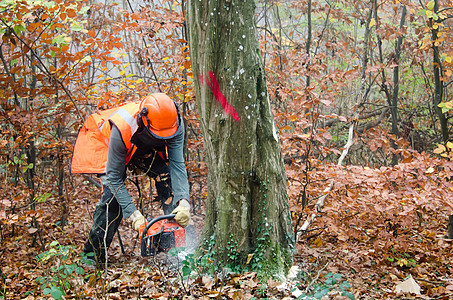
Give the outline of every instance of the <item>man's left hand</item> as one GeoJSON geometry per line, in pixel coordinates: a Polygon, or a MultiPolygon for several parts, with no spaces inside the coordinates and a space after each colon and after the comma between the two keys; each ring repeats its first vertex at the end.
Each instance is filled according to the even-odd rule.
{"type": "Polygon", "coordinates": [[[190,205],[187,200],[183,199],[179,201],[179,205],[173,210],[171,214],[175,214],[175,220],[180,226],[185,227],[187,226],[190,219],[190,213],[189,208],[190,210],[190,205]]]}
{"type": "Polygon", "coordinates": [[[137,210],[129,217],[132,222],[132,227],[135,231],[140,232],[140,228],[142,224],[146,223],[146,220],[139,210],[137,210]]]}

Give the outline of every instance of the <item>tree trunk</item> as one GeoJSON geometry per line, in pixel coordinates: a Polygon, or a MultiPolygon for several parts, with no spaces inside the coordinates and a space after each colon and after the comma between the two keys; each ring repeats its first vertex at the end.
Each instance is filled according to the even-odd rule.
{"type": "MultiPolygon", "coordinates": [[[[433,28],[433,19],[430,19],[429,23],[431,28],[432,39],[433,59],[433,69],[435,89],[434,92],[434,108],[439,118],[440,126],[441,127],[442,139],[444,143],[448,142],[449,138],[448,121],[441,109],[438,105],[443,101],[443,83],[441,80],[441,70],[442,66],[440,58],[439,48],[435,42],[438,38],[438,34],[439,30],[437,28],[433,28]]],[[[439,11],[439,4],[437,0],[434,0],[434,12],[437,14],[439,11]]]]}
{"type": "Polygon", "coordinates": [[[449,216],[448,231],[448,237],[449,239],[453,239],[453,215],[451,215],[449,216]]]}
{"type": "MultiPolygon", "coordinates": [[[[311,16],[312,8],[312,1],[308,0],[307,9],[307,35],[306,48],[307,58],[308,56],[307,65],[307,70],[311,63],[310,58],[310,51],[312,36],[312,20],[311,16]]],[[[310,88],[310,83],[311,77],[308,75],[306,79],[306,88],[310,88]]]]}
{"type": "MultiPolygon", "coordinates": [[[[395,51],[394,60],[397,66],[393,69],[393,77],[394,83],[393,88],[392,103],[391,107],[392,125],[392,133],[395,137],[399,137],[398,123],[398,108],[399,86],[399,73],[400,55],[403,36],[399,35],[397,39],[397,42],[395,46],[395,51]]],[[[404,25],[406,16],[407,10],[406,6],[402,5],[402,13],[400,23],[400,29],[402,29],[404,25]]],[[[394,166],[398,164],[398,156],[395,152],[392,155],[392,165],[394,166]]],[[[393,148],[397,149],[396,142],[392,139],[391,143],[393,148]]]]}
{"type": "MultiPolygon", "coordinates": [[[[393,72],[394,87],[393,90],[391,110],[392,120],[392,132],[395,136],[399,137],[398,124],[398,111],[399,77],[399,69],[400,57],[402,41],[403,37],[401,35],[397,37],[397,42],[395,48],[395,53],[394,60],[397,65],[394,69],[393,72]]],[[[402,5],[402,13],[400,23],[400,29],[402,29],[404,25],[406,16],[407,10],[406,6],[402,5]]],[[[397,162],[394,162],[395,166],[397,162]]]]}
{"type": "Polygon", "coordinates": [[[278,131],[274,122],[267,90],[264,69],[257,39],[256,26],[254,17],[255,5],[254,1],[190,0],[188,4],[189,43],[198,109],[200,117],[208,166],[208,194],[205,225],[203,236],[204,245],[221,266],[233,267],[237,270],[253,269],[263,277],[283,277],[292,263],[291,250],[293,246],[292,228],[286,189],[286,176],[278,136],[278,131]]]}

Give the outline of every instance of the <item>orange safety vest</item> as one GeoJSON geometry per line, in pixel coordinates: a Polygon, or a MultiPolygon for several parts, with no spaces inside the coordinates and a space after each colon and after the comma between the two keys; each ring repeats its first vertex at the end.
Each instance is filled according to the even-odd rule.
{"type": "Polygon", "coordinates": [[[123,142],[127,149],[126,165],[130,160],[137,148],[131,142],[131,138],[137,129],[136,115],[138,114],[140,103],[130,103],[124,104],[118,107],[98,112],[90,115],[85,122],[79,132],[74,148],[71,167],[71,173],[84,173],[101,174],[105,173],[105,165],[107,161],[109,143],[112,123],[120,130],[123,142]]]}

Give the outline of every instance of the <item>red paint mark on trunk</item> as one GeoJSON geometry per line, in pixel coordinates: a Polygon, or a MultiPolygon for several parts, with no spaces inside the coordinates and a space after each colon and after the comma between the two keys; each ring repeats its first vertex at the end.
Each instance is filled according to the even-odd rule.
{"type": "Polygon", "coordinates": [[[215,99],[221,104],[225,112],[231,114],[231,115],[235,121],[239,121],[239,117],[238,115],[231,104],[228,102],[226,98],[221,91],[215,76],[213,72],[211,70],[209,73],[209,79],[208,77],[204,77],[201,75],[199,76],[201,84],[206,84],[210,89],[214,95],[215,99]]]}

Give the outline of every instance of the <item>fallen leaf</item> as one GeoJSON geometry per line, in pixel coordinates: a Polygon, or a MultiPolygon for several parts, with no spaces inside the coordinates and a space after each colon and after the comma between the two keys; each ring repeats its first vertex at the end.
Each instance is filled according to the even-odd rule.
{"type": "Polygon", "coordinates": [[[117,290],[118,289],[122,282],[120,279],[115,279],[117,280],[114,280],[108,284],[107,291],[117,290]]]}
{"type": "Polygon", "coordinates": [[[420,291],[420,287],[417,283],[413,278],[411,274],[408,279],[407,279],[403,282],[397,285],[396,284],[395,291],[397,293],[411,293],[419,295],[421,295],[420,291]]]}
{"type": "Polygon", "coordinates": [[[29,228],[28,231],[31,235],[32,234],[38,231],[38,229],[36,228],[29,228]]]}
{"type": "Polygon", "coordinates": [[[300,267],[297,265],[293,265],[290,269],[288,273],[287,278],[289,280],[293,280],[297,279],[297,277],[300,272],[300,267]]]}
{"type": "Polygon", "coordinates": [[[204,276],[202,278],[202,283],[204,284],[205,288],[209,290],[210,288],[211,290],[215,283],[215,282],[208,277],[204,276]]]}
{"type": "Polygon", "coordinates": [[[297,287],[293,289],[291,293],[293,297],[298,298],[302,295],[303,295],[302,291],[300,291],[297,287]]]}
{"type": "Polygon", "coordinates": [[[220,296],[220,293],[217,291],[207,291],[205,294],[210,298],[216,298],[220,296]]]}
{"type": "Polygon", "coordinates": [[[108,298],[114,300],[120,300],[122,299],[119,293],[111,293],[113,294],[108,294],[108,298]]]}
{"type": "Polygon", "coordinates": [[[269,288],[274,288],[280,285],[282,283],[277,281],[272,280],[272,278],[269,278],[269,280],[267,282],[269,288]]]}
{"type": "Polygon", "coordinates": [[[254,253],[250,254],[248,254],[246,265],[247,263],[247,265],[250,264],[251,261],[254,255],[254,253]]]}
{"type": "Polygon", "coordinates": [[[429,167],[425,172],[426,174],[430,174],[434,172],[434,168],[433,167],[429,167]]]}
{"type": "Polygon", "coordinates": [[[314,243],[317,247],[321,247],[323,243],[321,239],[318,237],[314,242],[314,243]]]}
{"type": "Polygon", "coordinates": [[[393,281],[397,281],[399,278],[393,274],[388,275],[390,276],[390,277],[393,281]]]}

